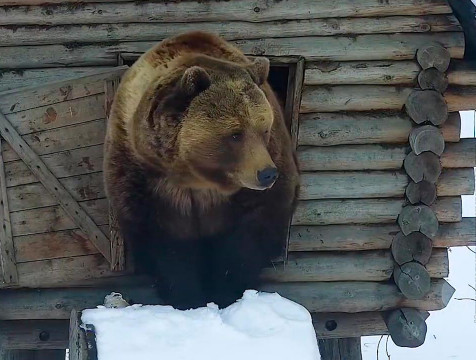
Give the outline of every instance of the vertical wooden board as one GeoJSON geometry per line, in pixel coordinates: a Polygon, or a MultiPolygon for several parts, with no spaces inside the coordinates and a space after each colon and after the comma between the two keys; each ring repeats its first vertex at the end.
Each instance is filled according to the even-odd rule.
{"type": "Polygon", "coordinates": [[[0,276],[0,282],[4,282],[8,284],[14,284],[18,282],[18,278],[13,241],[9,205],[6,186],[4,163],[1,146],[4,141],[1,137],[0,140],[0,215],[0,276]]]}
{"type": "Polygon", "coordinates": [[[75,309],[71,310],[69,330],[69,360],[87,360],[87,347],[85,339],[84,334],[80,327],[81,323],[80,318],[80,314],[75,309]]]}

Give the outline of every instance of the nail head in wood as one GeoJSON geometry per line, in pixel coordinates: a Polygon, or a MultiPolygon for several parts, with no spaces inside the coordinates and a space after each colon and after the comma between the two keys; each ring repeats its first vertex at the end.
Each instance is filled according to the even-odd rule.
{"type": "Polygon", "coordinates": [[[425,180],[432,183],[436,183],[437,180],[441,173],[441,164],[438,156],[430,152],[425,152],[417,155],[412,151],[405,157],[404,162],[404,168],[406,172],[410,177],[413,181],[418,182],[425,180]]]}
{"type": "Polygon", "coordinates": [[[407,198],[411,204],[415,205],[419,203],[422,203],[429,206],[435,201],[437,197],[436,185],[424,180],[417,183],[411,180],[406,188],[405,193],[407,198]]]}
{"type": "Polygon", "coordinates": [[[450,63],[451,57],[449,51],[439,44],[430,44],[417,50],[417,60],[421,67],[424,69],[432,68],[433,67],[437,69],[442,72],[445,72],[448,68],[450,63]]]}
{"type": "Polygon", "coordinates": [[[414,232],[406,236],[401,231],[393,238],[391,249],[394,260],[397,264],[402,265],[412,261],[416,261],[422,265],[426,265],[430,258],[432,251],[432,241],[422,233],[418,232],[414,232]]]}
{"type": "Polygon", "coordinates": [[[404,207],[398,217],[398,223],[400,228],[404,235],[408,235],[414,232],[418,231],[430,238],[435,237],[438,231],[439,224],[436,216],[432,209],[427,206],[422,205],[420,206],[408,206],[404,207]]]}
{"type": "Polygon", "coordinates": [[[423,298],[430,290],[431,282],[430,276],[424,266],[416,262],[411,262],[400,265],[396,265],[394,269],[394,279],[399,289],[404,295],[406,298],[415,300],[423,298]]]}
{"type": "Polygon", "coordinates": [[[424,343],[426,337],[427,329],[425,318],[421,312],[415,309],[409,308],[405,308],[401,309],[397,309],[389,312],[384,316],[384,319],[391,337],[396,346],[414,348],[420,346],[424,343]]]}
{"type": "Polygon", "coordinates": [[[416,124],[421,124],[425,122],[430,122],[435,125],[441,125],[448,119],[448,107],[445,100],[441,94],[433,90],[413,90],[408,97],[405,103],[405,107],[408,114],[416,124]]]}

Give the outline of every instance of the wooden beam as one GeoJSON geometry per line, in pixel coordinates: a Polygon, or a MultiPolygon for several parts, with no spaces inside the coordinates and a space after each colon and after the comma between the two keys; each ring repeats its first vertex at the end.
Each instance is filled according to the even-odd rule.
{"type": "Polygon", "coordinates": [[[7,194],[5,171],[4,165],[4,161],[1,147],[4,140],[0,137],[0,226],[0,283],[12,285],[18,283],[18,274],[16,266],[16,262],[11,223],[9,202],[7,194]]]}
{"type": "Polygon", "coordinates": [[[82,330],[80,327],[81,323],[80,318],[80,314],[74,308],[71,312],[69,322],[69,346],[68,344],[69,352],[69,360],[87,360],[87,346],[84,332],[82,330]]]}
{"type": "Polygon", "coordinates": [[[329,339],[318,339],[318,343],[320,355],[322,360],[362,360],[361,343],[361,337],[353,337],[351,338],[329,339]]]}
{"type": "MultiPolygon", "coordinates": [[[[299,147],[297,154],[300,165],[301,171],[320,171],[381,170],[401,170],[405,157],[410,151],[409,146],[395,145],[378,145],[347,145],[327,147],[299,147]]],[[[476,167],[476,158],[474,155],[476,152],[476,139],[463,139],[457,143],[448,143],[441,157],[441,164],[443,168],[465,168],[476,167]]]]}
{"type": "MultiPolygon", "coordinates": [[[[343,224],[358,223],[363,224],[392,223],[396,220],[406,202],[402,199],[360,199],[358,200],[318,200],[300,201],[293,217],[293,225],[322,225],[343,224]]],[[[461,214],[462,206],[460,197],[448,197],[439,199],[431,206],[440,222],[458,222],[462,219],[461,214]]]]}
{"type": "MultiPolygon", "coordinates": [[[[318,171],[314,172],[307,172],[301,173],[301,186],[299,196],[300,200],[331,199],[371,198],[402,197],[405,195],[405,190],[409,183],[409,177],[402,171],[318,171]]],[[[470,195],[474,193],[475,187],[474,170],[471,168],[457,168],[453,169],[445,169],[442,173],[437,183],[437,193],[439,197],[466,195],[470,195]]]]}
{"type": "MultiPolygon", "coordinates": [[[[378,225],[339,225],[317,226],[292,226],[290,232],[289,251],[351,251],[381,249],[389,249],[394,237],[399,232],[399,227],[395,224],[384,225],[380,224],[378,225]]],[[[476,218],[463,218],[461,222],[453,223],[440,224],[438,233],[433,239],[433,246],[436,248],[443,248],[457,246],[472,246],[476,245],[476,218]]]]}
{"type": "Polygon", "coordinates": [[[0,13],[0,25],[9,25],[31,24],[36,25],[111,23],[164,22],[183,22],[238,21],[261,22],[286,19],[302,20],[316,18],[351,17],[372,17],[400,15],[415,15],[450,14],[451,10],[445,0],[426,0],[422,1],[414,0],[403,0],[391,5],[376,3],[371,0],[361,1],[357,4],[350,0],[343,1],[338,8],[323,0],[307,0],[297,3],[289,1],[270,3],[263,0],[239,0],[224,4],[218,3],[181,2],[175,3],[156,3],[88,4],[88,6],[71,6],[67,4],[50,6],[47,14],[42,7],[13,7],[0,13]]]}
{"type": "MultiPolygon", "coordinates": [[[[373,18],[346,18],[295,20],[288,20],[284,26],[281,20],[257,23],[238,21],[202,22],[199,30],[218,34],[228,40],[247,39],[255,39],[262,38],[264,33],[268,38],[285,37],[331,36],[350,34],[416,33],[437,32],[448,32],[463,31],[455,17],[451,15],[431,15],[427,16],[397,16],[373,18]]],[[[0,26],[0,46],[48,45],[53,44],[76,43],[101,43],[115,41],[159,41],[179,34],[197,30],[197,24],[190,22],[167,23],[167,27],[162,23],[141,23],[136,22],[123,24],[118,23],[110,24],[102,23],[98,24],[58,25],[0,26]]]]}
{"type": "Polygon", "coordinates": [[[71,217],[81,230],[85,232],[93,243],[108,261],[111,262],[111,252],[109,240],[97,226],[91,218],[57,179],[41,159],[29,146],[16,131],[4,115],[0,113],[0,134],[6,139],[16,152],[27,165],[32,172],[42,183],[49,192],[55,196],[58,202],[67,214],[71,217]]]}
{"type": "Polygon", "coordinates": [[[7,350],[12,349],[38,350],[39,349],[66,349],[68,346],[68,331],[69,325],[67,320],[22,320],[18,321],[0,321],[0,347],[7,350]]]}
{"type": "MultiPolygon", "coordinates": [[[[248,55],[255,56],[301,56],[308,60],[332,60],[336,61],[363,60],[398,60],[413,59],[418,48],[429,42],[438,41],[449,50],[453,58],[463,58],[464,42],[462,32],[444,32],[446,33],[408,34],[375,34],[350,36],[337,36],[278,38],[269,38],[234,40],[230,42],[235,45],[248,55]],[[316,52],[316,48],[321,50],[316,52]]],[[[117,64],[117,55],[122,52],[133,53],[143,53],[157,44],[157,42],[120,42],[118,43],[76,44],[68,44],[56,45],[3,47],[0,62],[0,67],[6,69],[73,66],[113,66],[117,64]]]]}
{"type": "MultiPolygon", "coordinates": [[[[264,269],[262,273],[262,278],[269,282],[308,282],[345,281],[385,281],[390,279],[394,270],[394,263],[390,251],[359,251],[316,253],[290,253],[288,259],[284,264],[274,264],[274,266],[264,269]]],[[[436,249],[433,254],[427,266],[428,272],[432,278],[443,278],[448,276],[449,270],[448,255],[446,249],[436,249]]]]}
{"type": "MultiPolygon", "coordinates": [[[[300,119],[298,144],[302,146],[306,145],[321,146],[330,146],[347,144],[398,143],[407,143],[409,135],[413,128],[414,124],[410,118],[402,113],[384,114],[380,112],[365,113],[356,112],[352,113],[315,113],[301,114],[300,119]]],[[[439,128],[446,142],[457,142],[460,140],[461,118],[459,112],[449,113],[448,120],[439,128]]]]}

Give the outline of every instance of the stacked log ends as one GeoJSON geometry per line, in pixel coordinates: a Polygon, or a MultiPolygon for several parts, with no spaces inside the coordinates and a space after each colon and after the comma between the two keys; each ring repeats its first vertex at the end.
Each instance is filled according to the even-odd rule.
{"type": "Polygon", "coordinates": [[[425,314],[417,310],[409,308],[402,308],[386,313],[384,319],[392,339],[397,346],[414,348],[422,345],[425,340],[427,329],[425,321],[425,314]]]}

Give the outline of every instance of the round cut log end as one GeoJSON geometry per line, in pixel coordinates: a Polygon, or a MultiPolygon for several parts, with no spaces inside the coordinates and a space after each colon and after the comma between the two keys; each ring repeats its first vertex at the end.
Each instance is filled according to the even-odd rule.
{"type": "Polygon", "coordinates": [[[423,298],[430,290],[431,284],[430,275],[424,266],[416,262],[410,262],[402,265],[396,265],[394,271],[394,279],[399,289],[406,298],[416,300],[423,298]]]}
{"type": "Polygon", "coordinates": [[[415,154],[418,155],[424,152],[429,151],[439,156],[443,153],[445,146],[445,141],[441,132],[439,128],[429,125],[422,126],[413,128],[409,136],[409,142],[412,149],[415,154]]]}
{"type": "Polygon", "coordinates": [[[405,103],[405,108],[408,114],[416,124],[421,124],[426,122],[430,122],[434,125],[441,125],[448,119],[448,107],[445,100],[441,94],[433,90],[413,90],[408,97],[405,103]]]}
{"type": "Polygon", "coordinates": [[[434,90],[440,93],[445,92],[448,86],[448,79],[445,73],[442,72],[437,69],[432,67],[424,70],[419,73],[418,78],[418,83],[423,90],[434,90]]]}
{"type": "Polygon", "coordinates": [[[438,220],[434,212],[427,206],[422,205],[418,206],[408,206],[404,207],[398,217],[398,223],[403,234],[408,235],[414,232],[420,232],[430,238],[434,238],[437,234],[439,225],[438,220]]]}
{"type": "Polygon", "coordinates": [[[422,233],[416,232],[410,234],[406,237],[401,231],[393,238],[391,249],[394,260],[397,264],[402,265],[411,261],[415,261],[423,265],[427,264],[430,258],[432,251],[432,241],[422,233]]]}
{"type": "Polygon", "coordinates": [[[420,346],[424,343],[426,337],[427,327],[424,315],[418,310],[410,308],[406,308],[402,309],[398,309],[391,311],[384,316],[384,319],[391,337],[396,346],[414,348],[420,346]]]}
{"type": "Polygon", "coordinates": [[[419,204],[417,203],[422,203],[428,206],[435,202],[437,196],[436,185],[424,180],[416,184],[414,181],[410,182],[405,191],[406,196],[410,203],[414,205],[419,204]]]}
{"type": "Polygon", "coordinates": [[[451,57],[449,51],[439,44],[434,43],[423,47],[417,50],[417,60],[421,67],[424,69],[432,68],[433,67],[442,72],[445,72],[448,68],[450,63],[451,57]]]}
{"type": "Polygon", "coordinates": [[[427,181],[435,184],[441,173],[441,165],[439,157],[435,154],[430,152],[425,152],[417,155],[412,151],[405,157],[404,162],[404,168],[406,172],[414,182],[419,182],[423,180],[427,181]]]}

